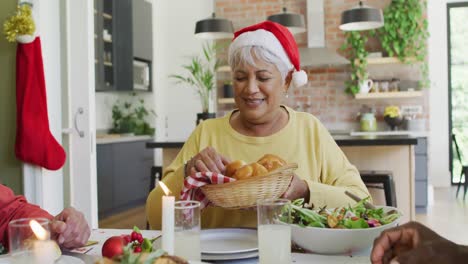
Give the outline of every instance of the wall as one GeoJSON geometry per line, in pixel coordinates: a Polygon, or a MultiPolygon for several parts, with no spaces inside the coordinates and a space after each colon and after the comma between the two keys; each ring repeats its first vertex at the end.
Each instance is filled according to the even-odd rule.
{"type": "MultiPolygon", "coordinates": [[[[333,67],[303,67],[308,72],[309,82],[306,86],[292,90],[293,96],[288,100],[287,104],[297,109],[310,112],[319,118],[329,130],[357,130],[359,125],[357,115],[363,104],[374,107],[381,129],[386,129],[383,119],[383,111],[385,107],[392,104],[399,105],[422,105],[424,114],[417,118],[428,120],[428,104],[429,92],[425,90],[425,95],[419,98],[411,99],[361,101],[355,100],[344,92],[344,83],[349,77],[349,69],[345,66],[337,66],[333,67]]],[[[249,25],[263,21],[270,15],[281,11],[283,1],[290,12],[300,13],[304,15],[306,19],[307,5],[307,0],[290,1],[270,0],[256,0],[235,2],[228,0],[215,0],[215,10],[218,15],[232,20],[236,30],[249,25]]],[[[338,28],[342,11],[355,6],[358,1],[326,0],[324,4],[325,16],[325,39],[327,48],[336,53],[344,42],[344,33],[338,28]]],[[[370,78],[383,79],[399,78],[403,80],[418,80],[419,74],[419,66],[385,65],[370,65],[368,69],[370,78]]],[[[375,7],[383,8],[389,4],[391,0],[370,0],[365,3],[375,7]]],[[[298,46],[307,46],[307,32],[295,36],[298,46]]]]}
{"type": "Polygon", "coordinates": [[[182,0],[153,0],[153,23],[154,33],[153,38],[154,62],[154,87],[156,111],[158,115],[157,120],[156,136],[158,140],[185,140],[190,134],[195,127],[196,117],[196,113],[201,111],[201,104],[193,89],[184,85],[175,84],[174,80],[167,77],[171,74],[183,74],[181,65],[188,63],[190,60],[189,56],[200,55],[203,41],[194,37],[194,31],[196,21],[209,17],[213,9],[213,0],[207,0],[190,1],[182,0]]]}
{"type": "MultiPolygon", "coordinates": [[[[16,114],[15,93],[16,89],[15,74],[15,63],[16,44],[7,42],[2,33],[0,39],[0,70],[1,74],[0,91],[0,152],[0,183],[5,184],[12,188],[17,193],[22,193],[22,183],[21,164],[16,158],[14,154],[14,147],[16,128],[16,114]]],[[[0,2],[0,20],[2,24],[15,10],[17,4],[17,0],[4,0],[0,2]]]]}

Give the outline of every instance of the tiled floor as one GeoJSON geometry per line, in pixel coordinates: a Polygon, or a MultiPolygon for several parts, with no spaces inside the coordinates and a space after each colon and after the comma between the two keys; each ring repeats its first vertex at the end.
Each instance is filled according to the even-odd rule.
{"type": "Polygon", "coordinates": [[[458,199],[455,197],[456,187],[452,187],[450,188],[442,188],[434,189],[434,199],[433,203],[429,205],[427,214],[418,214],[416,217],[418,221],[432,228],[441,235],[457,243],[468,245],[468,193],[466,200],[463,202],[463,193],[461,189],[458,199]]]}
{"type": "MultiPolygon", "coordinates": [[[[461,191],[457,200],[455,196],[456,187],[452,187],[450,188],[440,188],[434,190],[434,201],[429,206],[426,214],[419,214],[416,216],[417,220],[432,228],[441,235],[457,243],[468,245],[468,196],[465,203],[462,198],[462,193],[461,191]]],[[[142,229],[146,228],[145,211],[144,205],[117,215],[99,221],[99,228],[131,228],[135,225],[142,229]]]]}

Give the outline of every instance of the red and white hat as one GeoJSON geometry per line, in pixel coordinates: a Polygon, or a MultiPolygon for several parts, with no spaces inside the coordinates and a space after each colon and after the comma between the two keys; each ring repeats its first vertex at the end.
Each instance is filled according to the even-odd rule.
{"type": "Polygon", "coordinates": [[[260,46],[270,51],[277,56],[288,65],[294,66],[295,70],[292,77],[292,82],[295,88],[305,85],[308,81],[307,73],[300,69],[300,57],[297,45],[293,36],[287,28],[277,23],[269,21],[265,21],[239,30],[234,33],[234,38],[229,49],[229,54],[238,49],[247,46],[260,46]]]}

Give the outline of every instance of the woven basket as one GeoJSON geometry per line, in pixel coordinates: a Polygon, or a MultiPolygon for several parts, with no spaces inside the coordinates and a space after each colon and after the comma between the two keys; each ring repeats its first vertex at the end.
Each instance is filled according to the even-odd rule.
{"type": "Polygon", "coordinates": [[[201,188],[206,196],[214,205],[228,209],[238,209],[256,206],[256,200],[274,198],[279,198],[288,188],[293,176],[293,172],[298,166],[294,163],[284,166],[263,176],[259,176],[224,184],[216,184],[206,185],[201,188]]]}

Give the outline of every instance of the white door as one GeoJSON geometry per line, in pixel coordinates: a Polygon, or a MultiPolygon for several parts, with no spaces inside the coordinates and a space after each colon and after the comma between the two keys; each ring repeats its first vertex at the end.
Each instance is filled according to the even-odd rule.
{"type": "Polygon", "coordinates": [[[88,222],[93,229],[98,227],[97,189],[96,166],[95,133],[95,82],[94,59],[94,7],[93,0],[67,0],[62,2],[63,26],[64,24],[62,41],[64,49],[64,54],[62,62],[64,75],[62,97],[62,111],[65,115],[63,119],[64,129],[63,144],[68,154],[67,163],[64,169],[64,198],[66,206],[72,206],[83,212],[88,222]]]}

